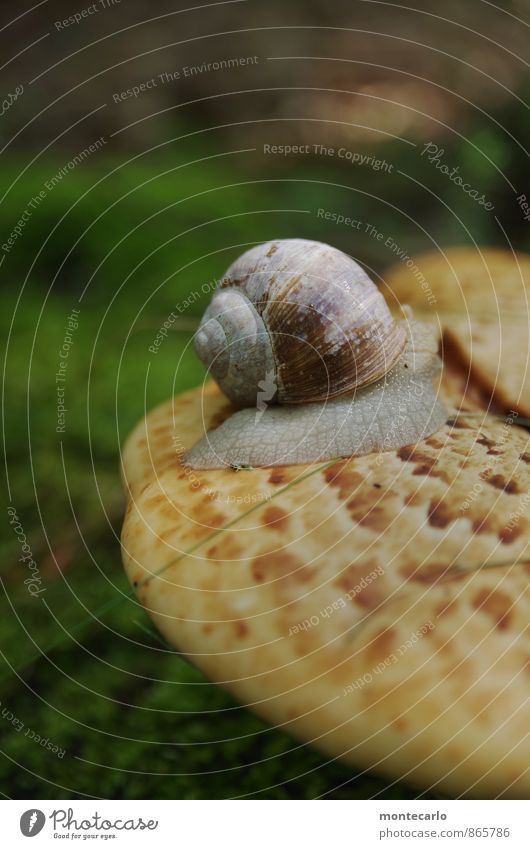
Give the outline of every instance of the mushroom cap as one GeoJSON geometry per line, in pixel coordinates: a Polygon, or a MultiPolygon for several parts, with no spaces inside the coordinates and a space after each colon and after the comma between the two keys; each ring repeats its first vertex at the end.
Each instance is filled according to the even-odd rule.
{"type": "Polygon", "coordinates": [[[391,266],[382,276],[399,302],[410,304],[418,317],[426,320],[437,316],[443,327],[444,347],[460,364],[461,369],[471,375],[475,384],[480,387],[486,403],[492,401],[496,407],[508,411],[512,409],[530,418],[530,256],[505,250],[486,248],[455,247],[421,254],[415,258],[415,267],[409,268],[401,262],[391,266]]]}
{"type": "Polygon", "coordinates": [[[123,473],[129,501],[122,537],[124,566],[138,597],[164,636],[200,669],[267,720],[334,757],[339,756],[358,768],[373,768],[391,779],[405,778],[425,788],[435,787],[451,794],[527,797],[530,792],[528,718],[530,638],[529,551],[530,440],[526,431],[492,417],[461,417],[418,445],[330,464],[235,471],[195,471],[181,465],[182,455],[205,429],[219,425],[234,410],[214,384],[183,394],[153,410],[131,435],[123,452],[123,473]]]}

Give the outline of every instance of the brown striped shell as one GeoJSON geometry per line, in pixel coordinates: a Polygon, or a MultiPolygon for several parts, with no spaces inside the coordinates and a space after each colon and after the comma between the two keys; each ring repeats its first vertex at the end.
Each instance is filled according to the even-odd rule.
{"type": "Polygon", "coordinates": [[[299,239],[270,241],[246,252],[229,267],[204,315],[195,339],[196,352],[228,397],[239,406],[255,406],[261,389],[267,403],[294,404],[330,399],[376,382],[389,372],[405,349],[406,330],[393,319],[382,295],[361,267],[345,253],[323,243],[299,239]]]}

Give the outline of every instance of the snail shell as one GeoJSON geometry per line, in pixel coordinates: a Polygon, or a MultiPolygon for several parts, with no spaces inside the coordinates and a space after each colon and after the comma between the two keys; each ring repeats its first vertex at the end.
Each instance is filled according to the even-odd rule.
{"type": "Polygon", "coordinates": [[[442,426],[447,416],[434,391],[433,380],[440,368],[436,330],[414,321],[410,312],[407,321],[394,321],[381,293],[356,262],[338,250],[320,243],[296,239],[265,243],[243,254],[228,270],[205,313],[195,338],[195,349],[227,396],[241,408],[217,429],[207,433],[184,457],[185,464],[195,468],[220,468],[230,466],[270,466],[313,462],[397,448],[424,439],[442,426]]]}
{"type": "Polygon", "coordinates": [[[270,387],[268,403],[297,404],[334,398],[373,383],[389,372],[404,350],[407,338],[403,327],[394,320],[381,293],[359,265],[343,252],[322,243],[300,239],[270,241],[248,250],[229,267],[205,313],[195,339],[196,352],[227,396],[239,406],[255,406],[262,380],[270,387]]]}

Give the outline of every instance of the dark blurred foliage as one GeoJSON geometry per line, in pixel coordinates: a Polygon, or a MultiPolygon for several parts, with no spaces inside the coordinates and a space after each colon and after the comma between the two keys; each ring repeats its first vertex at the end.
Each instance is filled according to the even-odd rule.
{"type": "MultiPolygon", "coordinates": [[[[54,24],[91,4],[49,1],[1,33],[6,57],[24,53],[5,68],[4,85],[8,88],[34,79],[11,122],[3,122],[2,133],[7,138],[20,121],[32,120],[32,125],[18,141],[18,147],[39,148],[57,136],[59,114],[61,130],[80,121],[56,146],[73,151],[78,143],[140,121],[115,143],[126,155],[167,138],[183,122],[210,126],[254,119],[255,127],[229,129],[223,136],[236,142],[262,141],[264,119],[317,119],[319,140],[326,144],[345,140],[383,142],[382,131],[419,138],[444,138],[467,134],[475,123],[490,123],[487,117],[507,103],[518,103],[513,93],[525,82],[530,51],[528,36],[528,4],[523,0],[494,3],[426,0],[394,3],[377,0],[302,1],[287,3],[276,0],[231,0],[215,4],[161,1],[154,6],[138,0],[95,0],[99,12],[59,31],[54,24]],[[112,95],[161,74],[229,57],[258,56],[257,65],[181,76],[176,85],[160,85],[137,98],[113,103],[112,95]],[[88,112],[106,102],[107,106],[89,119],[88,112]],[[302,57],[287,62],[274,57],[302,57]],[[347,123],[328,127],[326,121],[347,123]],[[26,47],[41,38],[30,51],[26,47]],[[158,118],[141,119],[159,113],[158,118]]],[[[18,4],[7,2],[1,6],[6,21],[22,12],[18,4]]],[[[288,128],[295,137],[314,140],[310,126],[288,128]]]]}
{"type": "Polygon", "coordinates": [[[528,78],[528,3],[495,5],[477,0],[397,4],[378,2],[233,2],[192,10],[166,1],[155,5],[126,0],[59,31],[53,24],[90,4],[44,3],[28,14],[14,3],[2,3],[3,93],[24,85],[24,93],[2,118],[0,173],[2,242],[7,238],[34,195],[76,155],[102,135],[106,144],[64,175],[32,215],[3,262],[0,321],[7,343],[4,421],[7,454],[8,502],[16,506],[46,584],[46,607],[25,594],[17,542],[7,525],[2,555],[6,602],[0,628],[5,659],[22,671],[4,676],[0,700],[24,722],[68,751],[61,761],[0,722],[4,758],[0,770],[4,793],[21,798],[63,796],[69,792],[106,797],[203,797],[253,795],[312,798],[327,792],[335,797],[414,796],[416,791],[334,765],[257,720],[160,643],[143,612],[129,597],[96,619],[90,614],[128,590],[120,567],[119,532],[123,508],[119,477],[119,445],[146,408],[199,381],[203,373],[190,348],[193,326],[210,296],[200,292],[247,246],[272,238],[299,236],[330,242],[361,260],[383,286],[382,273],[397,257],[365,230],[371,224],[411,256],[428,249],[471,242],[528,248],[528,226],[515,199],[527,184],[528,78]],[[67,426],[64,435],[56,432],[56,371],[67,317],[73,307],[81,309],[66,378],[67,426]],[[429,140],[444,149],[443,158],[494,204],[489,214],[421,155],[429,140]],[[387,161],[390,171],[311,152],[319,144],[387,161]],[[184,76],[183,67],[257,55],[256,64],[184,76]],[[158,328],[178,303],[183,314],[155,357],[148,351],[158,328]],[[175,70],[181,77],[115,103],[114,95],[175,70]],[[264,152],[264,144],[309,144],[311,153],[286,156],[264,152]],[[363,221],[359,230],[318,217],[319,208],[363,221]],[[47,659],[31,660],[38,648],[56,644],[47,659]]]}

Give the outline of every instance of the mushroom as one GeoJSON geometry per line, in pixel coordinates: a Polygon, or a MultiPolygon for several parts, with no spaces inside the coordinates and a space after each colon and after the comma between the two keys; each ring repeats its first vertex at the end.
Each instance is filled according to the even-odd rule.
{"type": "Polygon", "coordinates": [[[123,473],[129,501],[122,537],[124,566],[139,599],[163,635],[206,674],[267,720],[332,757],[340,757],[358,769],[372,768],[391,780],[404,778],[420,786],[459,795],[528,797],[530,792],[528,718],[530,635],[530,597],[527,560],[530,537],[527,495],[530,491],[530,450],[528,434],[514,424],[485,415],[478,431],[474,415],[459,417],[419,444],[331,463],[245,470],[194,470],[182,464],[183,454],[199,436],[231,415],[233,408],[213,382],[169,401],[149,413],[130,436],[123,453],[123,473]]]}

